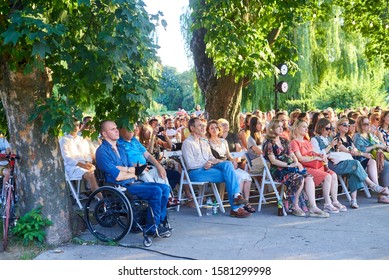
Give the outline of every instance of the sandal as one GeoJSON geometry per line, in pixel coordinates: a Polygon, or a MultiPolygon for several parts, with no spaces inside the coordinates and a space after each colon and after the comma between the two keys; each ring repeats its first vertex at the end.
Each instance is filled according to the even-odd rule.
{"type": "Polygon", "coordinates": [[[292,214],[299,217],[304,217],[306,216],[304,211],[300,208],[295,208],[294,210],[293,208],[292,214]]]}
{"type": "Polygon", "coordinates": [[[313,209],[310,209],[309,212],[308,211],[310,217],[327,218],[329,217],[329,214],[328,213],[323,211],[316,207],[313,207],[313,209]]]}
{"type": "Polygon", "coordinates": [[[180,205],[180,201],[176,198],[172,197],[169,197],[168,200],[167,204],[167,208],[170,208],[175,207],[179,205],[180,205]]]}
{"type": "Polygon", "coordinates": [[[380,203],[389,204],[389,199],[388,197],[383,195],[379,195],[378,197],[378,201],[376,202],[380,203]]]}
{"type": "Polygon", "coordinates": [[[338,201],[334,202],[331,204],[339,210],[339,212],[345,212],[347,211],[347,207],[344,205],[343,205],[338,201]]]}
{"type": "Polygon", "coordinates": [[[324,211],[331,214],[339,213],[339,211],[337,207],[336,207],[332,204],[324,204],[324,211]]]}
{"type": "Polygon", "coordinates": [[[359,207],[359,205],[358,205],[356,200],[351,200],[350,203],[350,207],[354,209],[358,209],[359,207]]]}
{"type": "Polygon", "coordinates": [[[375,185],[371,186],[370,185],[370,189],[374,192],[380,195],[389,195],[389,192],[388,194],[387,189],[381,186],[373,184],[375,185]]]}
{"type": "Polygon", "coordinates": [[[250,205],[251,204],[247,204],[243,207],[247,212],[251,213],[255,213],[256,212],[255,208],[250,205]]]}

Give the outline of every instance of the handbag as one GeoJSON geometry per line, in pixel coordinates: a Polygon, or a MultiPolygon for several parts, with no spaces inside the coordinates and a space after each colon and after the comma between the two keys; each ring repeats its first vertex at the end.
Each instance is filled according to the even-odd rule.
{"type": "Polygon", "coordinates": [[[329,153],[328,157],[335,165],[342,161],[349,160],[353,160],[353,158],[351,154],[350,153],[342,152],[332,152],[330,153],[329,153]]]}
{"type": "Polygon", "coordinates": [[[316,169],[321,169],[319,168],[323,167],[323,162],[320,160],[312,160],[314,161],[304,162],[301,163],[304,167],[316,169]]]}
{"type": "Polygon", "coordinates": [[[379,149],[375,149],[371,151],[372,158],[376,160],[378,174],[380,174],[384,168],[385,160],[385,152],[379,149]]]}

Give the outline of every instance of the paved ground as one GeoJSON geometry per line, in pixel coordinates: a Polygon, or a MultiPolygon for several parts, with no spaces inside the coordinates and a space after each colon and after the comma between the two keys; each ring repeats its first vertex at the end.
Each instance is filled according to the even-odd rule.
{"type": "MultiPolygon", "coordinates": [[[[141,234],[131,233],[121,240],[121,246],[91,245],[83,245],[67,244],[41,254],[35,259],[42,260],[170,260],[185,258],[204,260],[218,259],[223,260],[287,260],[291,259],[300,260],[389,260],[389,241],[388,237],[389,221],[389,205],[377,204],[375,196],[366,199],[361,192],[358,201],[360,208],[356,210],[352,209],[345,213],[333,214],[328,219],[308,217],[304,218],[292,216],[280,217],[276,215],[277,211],[275,204],[265,205],[260,213],[256,213],[246,219],[231,218],[226,214],[198,217],[194,209],[182,207],[180,212],[170,212],[170,221],[175,230],[170,238],[160,239],[154,239],[153,245],[148,248],[143,247],[141,234]]],[[[89,232],[85,232],[79,236],[84,240],[95,240],[89,232]]],[[[346,205],[346,199],[343,195],[339,200],[346,205]]],[[[318,207],[324,206],[322,201],[318,207]]]]}

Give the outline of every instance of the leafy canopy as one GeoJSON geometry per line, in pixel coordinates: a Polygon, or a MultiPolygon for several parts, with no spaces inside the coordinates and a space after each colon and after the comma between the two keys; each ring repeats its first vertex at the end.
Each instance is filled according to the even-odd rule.
{"type": "MultiPolygon", "coordinates": [[[[144,2],[140,0],[15,0],[0,2],[0,52],[3,60],[12,71],[22,71],[26,74],[38,69],[42,71],[47,67],[51,73],[54,86],[52,94],[45,99],[37,100],[37,109],[32,118],[42,117],[43,125],[42,130],[58,134],[62,130],[69,131],[72,126],[72,117],[81,118],[82,111],[93,106],[97,119],[113,119],[120,125],[126,125],[143,117],[150,102],[151,91],[155,90],[160,71],[157,66],[156,47],[151,38],[155,27],[144,8],[144,2]]],[[[153,15],[152,20],[158,20],[160,14],[153,15]]]]}
{"type": "Polygon", "coordinates": [[[233,75],[238,79],[246,78],[251,79],[258,79],[277,72],[275,65],[284,61],[289,61],[290,66],[295,66],[292,61],[296,59],[296,51],[291,40],[280,31],[285,24],[292,25],[301,23],[305,20],[311,18],[313,14],[320,16],[330,5],[323,3],[318,5],[320,1],[307,1],[299,0],[293,1],[283,0],[223,0],[219,1],[205,0],[191,0],[190,5],[192,12],[192,30],[205,28],[207,32],[205,38],[207,56],[211,58],[219,74],[233,75]]]}

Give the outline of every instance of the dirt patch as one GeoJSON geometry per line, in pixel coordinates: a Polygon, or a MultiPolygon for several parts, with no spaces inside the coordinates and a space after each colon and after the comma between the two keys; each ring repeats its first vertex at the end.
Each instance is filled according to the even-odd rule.
{"type": "Polygon", "coordinates": [[[33,246],[34,245],[28,246],[24,246],[20,244],[9,244],[7,249],[5,252],[3,249],[3,245],[1,241],[0,244],[0,260],[29,260],[33,259],[38,255],[44,251],[48,250],[48,248],[33,246]]]}

